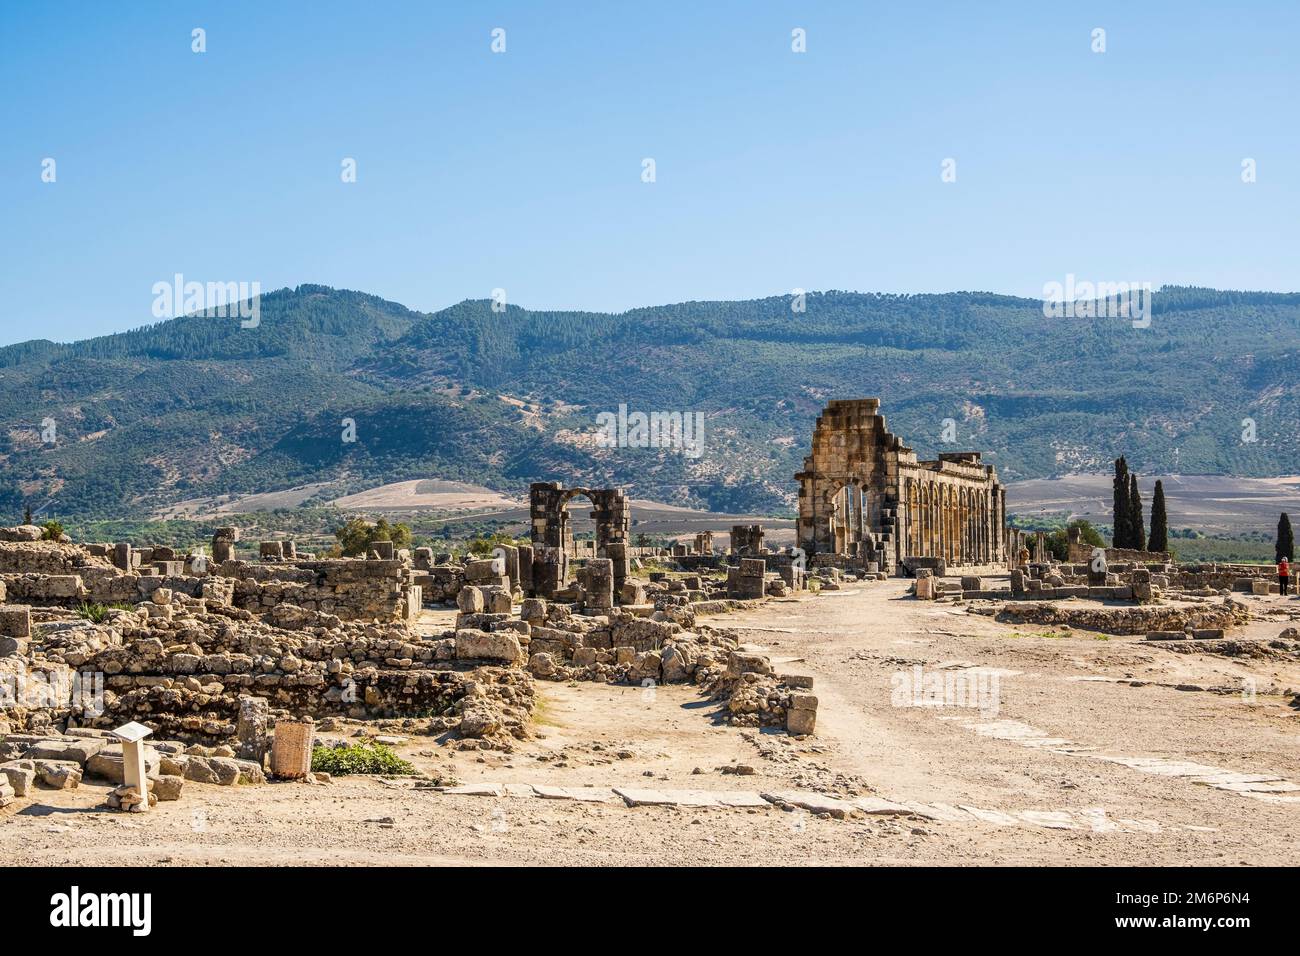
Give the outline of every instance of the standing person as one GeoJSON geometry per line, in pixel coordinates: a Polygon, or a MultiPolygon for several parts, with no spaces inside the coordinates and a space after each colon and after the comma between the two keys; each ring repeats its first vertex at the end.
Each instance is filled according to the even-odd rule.
{"type": "Polygon", "coordinates": [[[1279,580],[1280,592],[1281,596],[1287,596],[1290,572],[1289,564],[1285,554],[1280,559],[1277,566],[1277,571],[1279,580]]]}

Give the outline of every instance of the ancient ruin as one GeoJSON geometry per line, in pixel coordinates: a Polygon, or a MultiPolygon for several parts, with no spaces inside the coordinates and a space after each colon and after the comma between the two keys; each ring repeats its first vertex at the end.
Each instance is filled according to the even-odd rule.
{"type": "MultiPolygon", "coordinates": [[[[831,402],[818,420],[800,481],[795,547],[775,547],[776,534],[757,521],[730,525],[726,551],[715,549],[713,529],[683,534],[668,547],[631,546],[632,511],[624,491],[532,484],[527,539],[503,540],[461,555],[377,541],[358,557],[318,557],[288,538],[244,543],[237,527],[215,528],[208,553],[124,542],[79,544],[28,524],[0,531],[0,809],[58,791],[101,788],[98,808],[144,813],[213,786],[329,783],[328,754],[362,741],[421,741],[425,754],[499,756],[511,770],[516,751],[541,749],[547,689],[643,695],[618,706],[638,706],[662,688],[684,689],[690,700],[633,717],[652,730],[680,715],[746,733],[764,759],[801,766],[786,786],[744,790],[636,786],[464,785],[436,773],[415,785],[446,796],[613,802],[625,805],[810,812],[829,820],[870,817],[1040,825],[1041,817],[880,798],[852,777],[799,764],[791,745],[821,753],[814,677],[788,643],[803,637],[784,617],[879,593],[893,615],[913,613],[912,636],[933,616],[966,613],[1002,633],[1080,633],[1131,639],[1158,654],[1286,654],[1300,635],[1284,630],[1265,652],[1238,639],[1279,589],[1268,566],[1174,563],[1170,554],[1088,546],[1073,530],[1064,561],[1052,557],[1045,534],[1006,528],[1003,487],[975,451],[921,461],[887,430],[875,399],[831,402]],[[569,509],[575,498],[591,502],[592,539],[576,535],[569,509]],[[771,606],[767,623],[732,626],[730,614],[747,620],[771,606]]],[[[1293,785],[1279,777],[1248,781],[1208,767],[1212,785],[1258,787],[1253,797],[1293,785]]],[[[888,653],[823,662],[831,671],[910,660],[895,646],[888,653]]],[[[883,638],[906,648],[928,643],[888,633],[883,638]]],[[[964,669],[959,645],[940,666],[964,669]]],[[[987,695],[983,671],[962,684],[987,695]]],[[[751,775],[750,764],[717,772],[751,775]]]]}
{"type": "Polygon", "coordinates": [[[620,591],[628,575],[630,511],[626,498],[619,489],[564,489],[558,482],[534,484],[530,486],[531,533],[533,544],[533,589],[541,597],[553,597],[568,581],[569,562],[577,553],[570,523],[569,504],[576,496],[588,499],[594,508],[590,514],[596,525],[594,557],[611,561],[612,584],[615,591],[620,591]]]}
{"type": "Polygon", "coordinates": [[[800,473],[798,542],[813,564],[842,564],[846,561],[892,573],[901,568],[993,565],[1006,559],[1005,492],[992,465],[981,464],[979,452],[942,453],[937,461],[918,461],[914,452],[888,431],[877,399],[832,400],[816,421],[811,450],[800,473]]]}
{"type": "MultiPolygon", "coordinates": [[[[764,655],[744,651],[735,635],[696,621],[696,610],[726,603],[729,587],[706,587],[699,575],[670,580],[635,580],[627,548],[628,508],[621,491],[568,489],[533,485],[534,547],[502,545],[491,558],[455,563],[425,547],[411,553],[381,541],[363,558],[318,559],[285,540],[259,542],[256,561],[237,555],[238,530],[217,529],[211,554],[179,554],[171,548],[45,540],[41,527],[0,528],[0,664],[2,700],[0,768],[18,785],[0,787],[0,807],[27,791],[36,777],[51,786],[76,787],[84,773],[120,782],[107,801],[112,809],[147,810],[151,802],[178,798],[183,780],[233,784],[309,777],[311,738],[303,722],[403,720],[485,749],[528,737],[536,680],[696,684],[738,726],[776,726],[801,735],[814,732],[816,705],[807,681],[779,676],[764,655]],[[596,504],[597,549],[583,560],[575,553],[565,505],[578,494],[596,504]],[[150,801],[129,784],[138,737],[124,744],[112,741],[129,724],[152,736],[144,748],[150,801]],[[458,610],[453,627],[434,633],[416,628],[423,609],[451,602],[458,610]]],[[[758,560],[741,564],[742,580],[755,598],[784,583],[758,560]]]]}

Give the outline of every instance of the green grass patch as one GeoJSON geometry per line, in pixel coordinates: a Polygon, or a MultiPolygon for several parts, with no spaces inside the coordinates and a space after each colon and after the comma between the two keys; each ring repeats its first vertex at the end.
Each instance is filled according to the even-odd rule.
{"type": "Polygon", "coordinates": [[[106,604],[87,602],[83,602],[74,609],[75,616],[97,623],[103,623],[113,611],[131,611],[135,609],[132,605],[124,603],[114,603],[106,604]]]}
{"type": "Polygon", "coordinates": [[[401,758],[388,747],[373,743],[360,743],[341,748],[327,747],[317,747],[313,749],[311,771],[324,772],[333,775],[364,774],[386,776],[406,776],[416,773],[414,766],[401,758]]]}

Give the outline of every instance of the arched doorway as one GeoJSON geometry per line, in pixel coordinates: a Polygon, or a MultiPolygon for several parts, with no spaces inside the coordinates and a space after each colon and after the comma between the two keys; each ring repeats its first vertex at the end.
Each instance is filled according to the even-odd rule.
{"type": "Polygon", "coordinates": [[[550,597],[567,583],[569,558],[609,558],[613,563],[613,575],[617,591],[629,573],[630,508],[622,490],[615,489],[562,488],[558,482],[532,484],[530,488],[531,535],[534,547],[534,564],[543,570],[533,578],[538,596],[550,597]],[[590,517],[594,523],[594,547],[580,549],[576,546],[569,504],[575,497],[584,497],[592,503],[590,517]]]}
{"type": "Polygon", "coordinates": [[[851,555],[856,553],[864,534],[864,519],[866,500],[866,494],[860,483],[854,480],[850,480],[843,483],[832,497],[833,510],[830,520],[835,552],[841,555],[851,555]]]}

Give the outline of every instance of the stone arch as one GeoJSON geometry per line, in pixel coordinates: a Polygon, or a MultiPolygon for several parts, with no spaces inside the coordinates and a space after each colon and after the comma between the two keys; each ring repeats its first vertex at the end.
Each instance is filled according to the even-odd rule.
{"type": "Polygon", "coordinates": [[[895,568],[901,540],[910,519],[897,465],[902,442],[887,431],[877,398],[847,401],[832,401],[817,419],[813,434],[811,453],[805,457],[803,470],[795,477],[800,482],[797,542],[812,561],[819,554],[830,564],[844,559],[875,563],[885,571],[895,568]]]}
{"type": "Polygon", "coordinates": [[[868,522],[871,511],[871,492],[857,476],[833,480],[831,486],[832,490],[829,498],[832,510],[830,515],[831,533],[835,554],[856,556],[869,531],[868,522]]]}
{"type": "Polygon", "coordinates": [[[630,572],[629,542],[631,521],[629,504],[621,489],[564,488],[557,482],[535,483],[530,486],[531,536],[534,548],[534,590],[539,596],[552,597],[567,584],[570,558],[574,556],[574,544],[569,519],[568,505],[574,498],[585,497],[593,504],[590,516],[595,521],[595,557],[611,559],[616,594],[630,572]]]}

